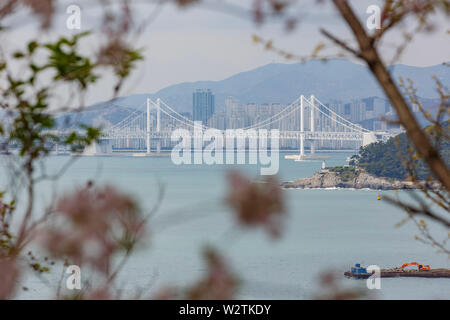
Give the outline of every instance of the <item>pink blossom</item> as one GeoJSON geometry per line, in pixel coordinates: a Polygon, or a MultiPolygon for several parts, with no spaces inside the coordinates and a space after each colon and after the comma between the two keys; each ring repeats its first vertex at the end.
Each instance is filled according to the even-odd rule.
{"type": "Polygon", "coordinates": [[[206,275],[196,284],[188,290],[187,299],[212,300],[229,300],[234,298],[238,286],[238,282],[229,269],[223,258],[218,253],[211,249],[207,249],[204,255],[208,268],[206,275]]]}
{"type": "Polygon", "coordinates": [[[112,187],[87,187],[65,196],[58,201],[55,207],[55,211],[59,218],[62,218],[62,225],[48,227],[43,233],[44,244],[50,253],[57,257],[67,258],[72,262],[80,265],[88,264],[105,274],[109,274],[112,255],[120,250],[129,250],[143,235],[142,225],[143,221],[140,217],[136,204],[130,197],[122,194],[112,187]]]}
{"type": "Polygon", "coordinates": [[[8,299],[8,298],[12,297],[16,288],[16,285],[20,275],[20,271],[16,260],[12,258],[8,257],[0,257],[0,300],[8,299]]]}
{"type": "Polygon", "coordinates": [[[231,172],[229,175],[229,192],[227,198],[227,202],[235,211],[238,222],[243,225],[248,227],[261,225],[268,231],[270,235],[275,237],[280,235],[282,218],[284,213],[284,209],[281,190],[277,181],[273,178],[268,178],[264,183],[253,183],[237,172],[231,172]]]}

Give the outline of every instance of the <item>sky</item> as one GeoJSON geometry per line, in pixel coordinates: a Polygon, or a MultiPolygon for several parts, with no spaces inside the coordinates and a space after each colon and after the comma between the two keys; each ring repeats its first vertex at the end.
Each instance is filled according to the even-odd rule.
{"type": "MultiPolygon", "coordinates": [[[[221,80],[240,72],[246,71],[270,63],[293,63],[274,53],[267,51],[252,41],[252,35],[256,34],[265,39],[272,39],[276,47],[300,55],[309,55],[318,43],[325,40],[319,33],[319,28],[323,27],[339,37],[346,39],[350,38],[347,28],[330,4],[318,6],[314,0],[300,0],[301,5],[291,12],[293,16],[300,17],[300,23],[293,32],[286,32],[283,24],[273,21],[258,25],[245,13],[245,9],[251,8],[252,0],[206,0],[208,5],[196,5],[183,10],[172,4],[162,6],[141,35],[132,43],[136,46],[144,48],[145,59],[125,85],[122,95],[137,93],[153,93],[173,84],[203,80],[221,80]],[[226,6],[221,6],[224,2],[232,5],[233,10],[226,6]],[[234,11],[236,5],[243,10],[234,11]]],[[[450,22],[448,18],[436,15],[433,20],[436,26],[433,34],[419,35],[403,55],[399,63],[417,66],[430,66],[450,60],[450,42],[446,33],[450,28],[450,22]]],[[[65,27],[68,15],[65,10],[70,3],[81,6],[81,30],[97,30],[101,13],[91,0],[70,1],[62,0],[57,10],[56,18],[50,32],[43,36],[48,38],[74,33],[65,27]]],[[[1,39],[11,49],[23,46],[25,41],[36,35],[37,26],[25,12],[10,19],[9,23],[14,26],[14,30],[1,39]]],[[[156,6],[145,1],[135,1],[132,10],[137,20],[142,21],[153,15],[156,6]]],[[[88,104],[103,100],[103,95],[112,84],[107,80],[88,94],[88,104]]],[[[392,47],[401,41],[401,31],[390,34],[383,47],[386,60],[392,56],[392,47]]],[[[355,0],[351,2],[361,19],[367,19],[366,9],[369,5],[380,3],[378,0],[355,0]]],[[[103,39],[94,33],[85,49],[90,50],[103,39]]],[[[411,25],[405,25],[401,28],[410,29],[411,25]]]]}

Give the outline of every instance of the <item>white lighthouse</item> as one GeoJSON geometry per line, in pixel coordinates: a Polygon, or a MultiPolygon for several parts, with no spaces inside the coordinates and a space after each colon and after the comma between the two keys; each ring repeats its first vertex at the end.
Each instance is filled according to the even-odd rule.
{"type": "Polygon", "coordinates": [[[321,172],[324,173],[329,171],[326,169],[326,165],[325,160],[322,161],[322,165],[321,172]]]}

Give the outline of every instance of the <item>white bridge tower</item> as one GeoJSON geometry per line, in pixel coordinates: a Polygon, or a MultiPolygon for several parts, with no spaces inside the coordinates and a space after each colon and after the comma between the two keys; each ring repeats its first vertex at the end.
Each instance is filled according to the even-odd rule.
{"type": "Polygon", "coordinates": [[[161,136],[160,138],[161,126],[160,122],[161,118],[161,102],[160,98],[158,98],[156,104],[149,98],[147,98],[147,110],[146,115],[147,119],[146,130],[146,148],[147,154],[151,154],[151,125],[150,127],[151,119],[150,114],[152,109],[156,109],[157,113],[156,124],[156,129],[157,149],[157,153],[159,154],[161,150],[161,136]]]}
{"type": "MultiPolygon", "coordinates": [[[[309,104],[310,108],[310,132],[313,133],[315,132],[315,98],[312,94],[309,102],[302,94],[300,97],[300,150],[299,159],[302,159],[305,155],[304,145],[306,140],[305,123],[305,102],[309,104]]],[[[310,140],[310,146],[311,154],[315,154],[315,149],[314,140],[310,140]]]]}

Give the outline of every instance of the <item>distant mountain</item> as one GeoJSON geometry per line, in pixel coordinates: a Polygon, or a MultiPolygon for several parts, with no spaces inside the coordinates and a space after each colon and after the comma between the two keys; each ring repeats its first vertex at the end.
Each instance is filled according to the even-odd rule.
{"type": "Polygon", "coordinates": [[[97,126],[107,127],[111,125],[115,124],[137,110],[136,108],[130,107],[125,107],[126,103],[121,104],[121,99],[110,103],[103,103],[87,108],[80,112],[66,113],[56,117],[56,123],[57,127],[66,128],[70,128],[75,124],[80,123],[97,126]]]}
{"type": "MultiPolygon", "coordinates": [[[[295,100],[300,94],[309,95],[313,94],[324,103],[341,101],[347,102],[373,96],[384,97],[383,92],[366,66],[345,60],[336,59],[325,62],[316,60],[303,63],[285,64],[270,64],[245,72],[240,73],[220,81],[207,81],[189,82],[173,85],[152,94],[136,94],[117,99],[112,103],[105,102],[94,105],[88,109],[92,117],[100,119],[105,111],[111,118],[111,110],[106,111],[106,109],[121,106],[144,110],[147,97],[160,98],[180,112],[192,112],[192,94],[194,90],[201,88],[210,88],[216,96],[216,109],[222,109],[226,96],[235,96],[242,104],[253,103],[276,103],[287,104],[295,100]]],[[[433,99],[438,97],[432,75],[436,75],[444,85],[450,85],[450,73],[448,67],[441,65],[426,67],[417,67],[402,65],[394,65],[389,68],[396,80],[400,77],[412,79],[418,89],[417,95],[424,98],[433,99]]],[[[112,116],[111,120],[116,117],[112,116]]]]}

